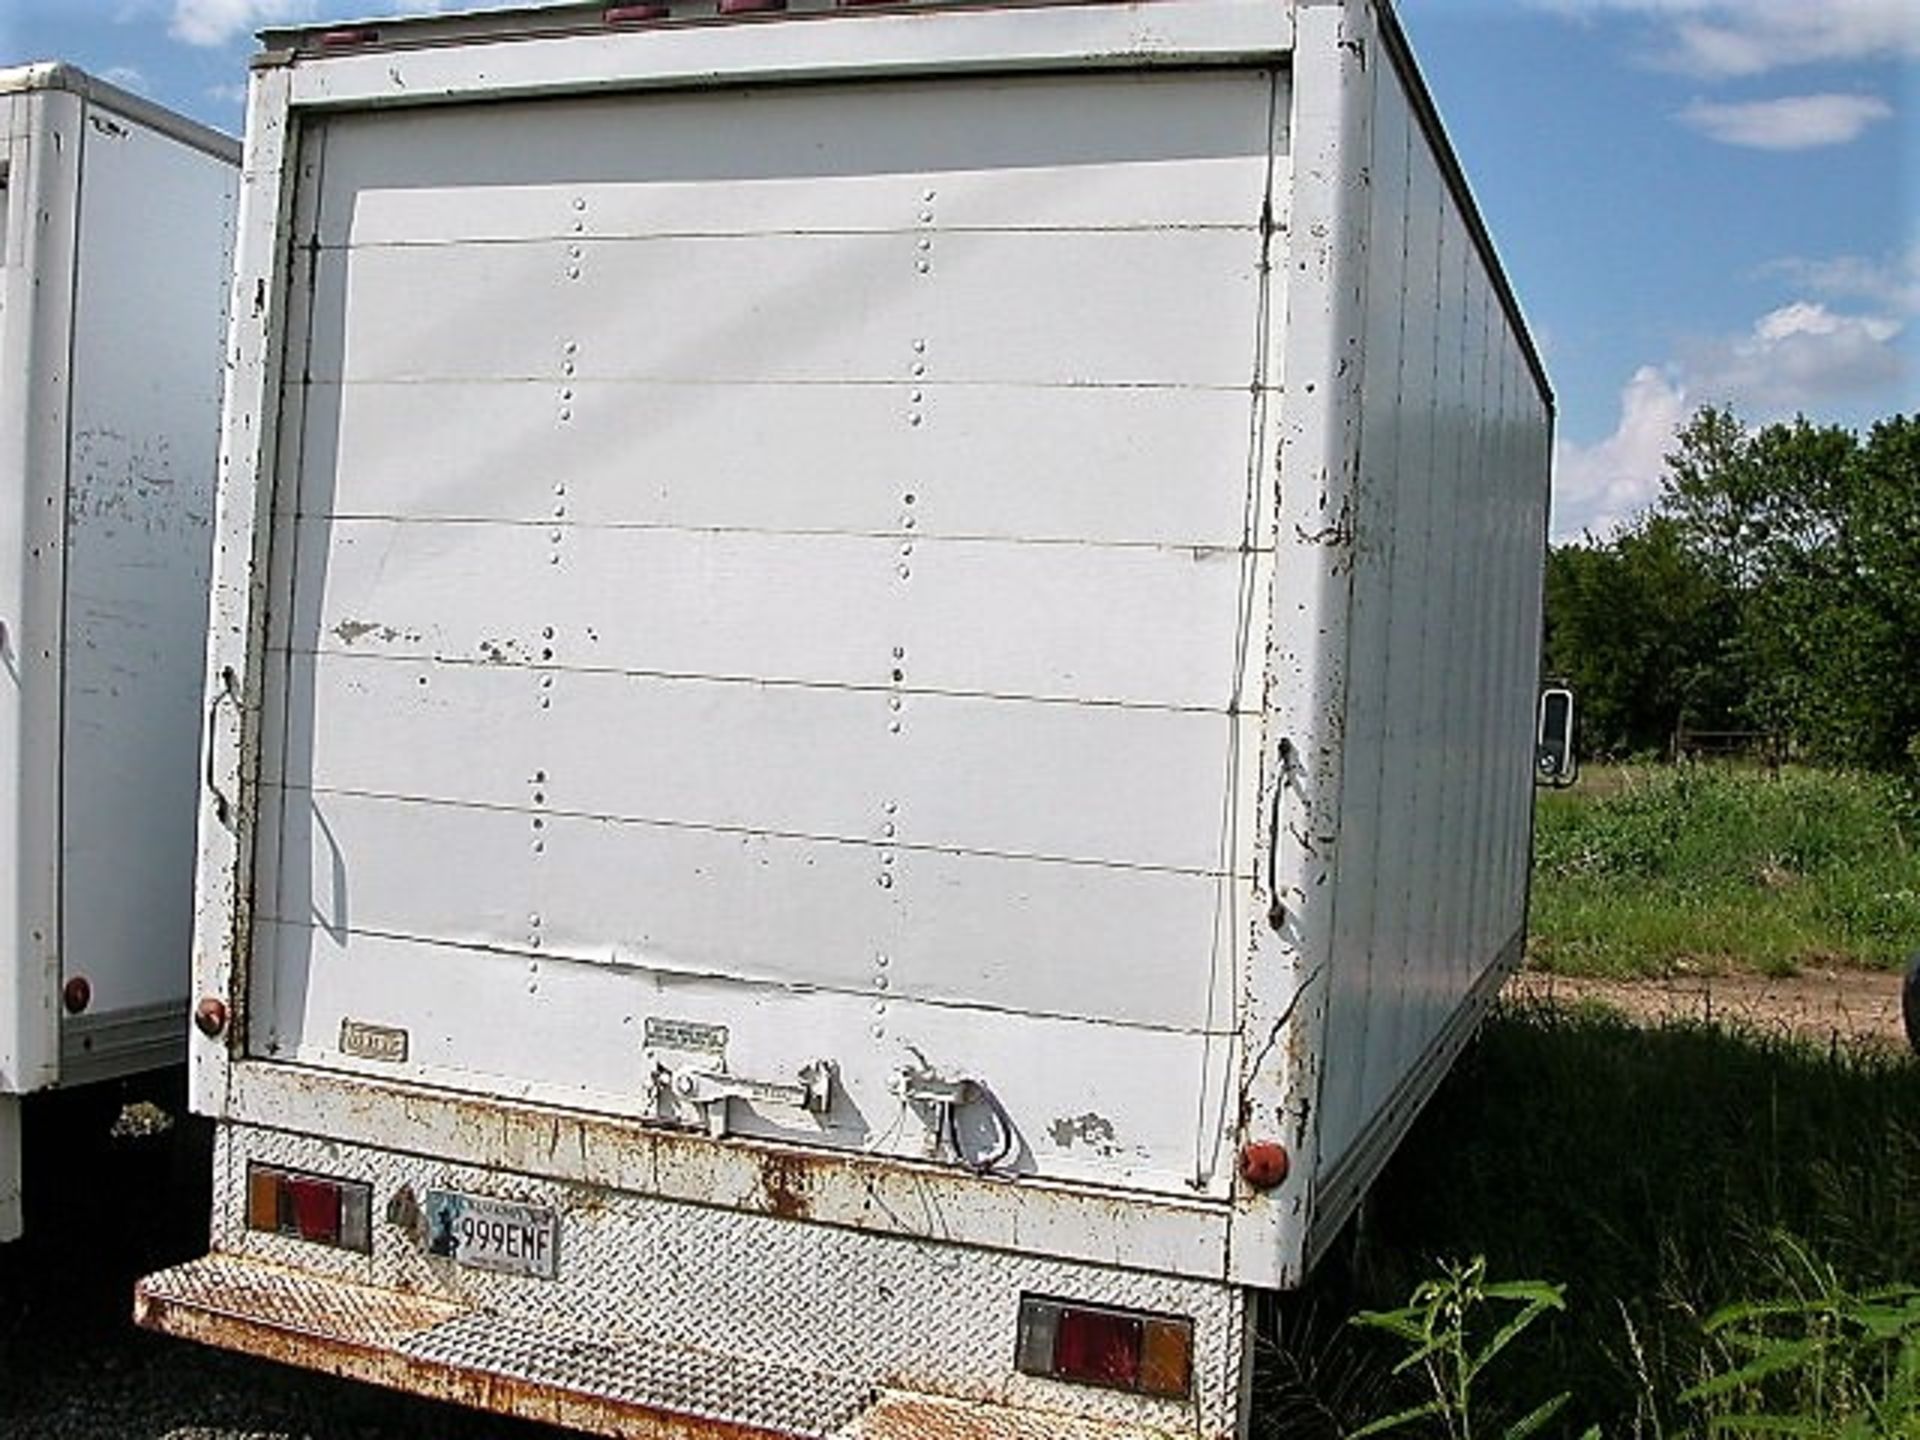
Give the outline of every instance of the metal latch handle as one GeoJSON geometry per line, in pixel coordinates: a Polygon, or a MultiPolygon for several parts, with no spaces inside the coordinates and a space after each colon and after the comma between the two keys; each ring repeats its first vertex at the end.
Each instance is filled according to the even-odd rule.
{"type": "Polygon", "coordinates": [[[216,779],[215,748],[218,712],[222,703],[230,700],[238,705],[237,674],[231,666],[223,666],[219,674],[219,684],[208,706],[203,750],[205,784],[213,799],[216,817],[222,825],[230,824],[232,805],[229,799],[220,789],[216,779]]]}
{"type": "Polygon", "coordinates": [[[1280,897],[1278,856],[1283,833],[1286,797],[1298,770],[1298,755],[1291,740],[1283,737],[1279,743],[1278,756],[1279,764],[1272,805],[1267,862],[1267,884],[1269,899],[1268,922],[1271,929],[1278,931],[1284,928],[1286,921],[1286,908],[1280,897]]]}

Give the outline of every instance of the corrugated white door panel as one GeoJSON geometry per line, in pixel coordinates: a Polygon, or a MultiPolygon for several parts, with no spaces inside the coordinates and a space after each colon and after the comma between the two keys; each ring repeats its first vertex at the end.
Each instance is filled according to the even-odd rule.
{"type": "Polygon", "coordinates": [[[810,532],[895,533],[1209,546],[1239,546],[1245,533],[1248,395],[1221,390],[935,386],[913,381],[903,356],[897,384],[848,385],[554,381],[317,385],[307,387],[299,484],[276,495],[277,514],[405,517],[810,532]]]}
{"type": "Polygon", "coordinates": [[[829,87],[741,89],[691,94],[514,102],[344,116],[328,121],[317,231],[323,244],[709,233],[909,229],[925,225],[1130,227],[1258,224],[1266,160],[1271,77],[1257,72],[1213,72],[1202,75],[1119,75],[829,87]]]}
{"type": "Polygon", "coordinates": [[[905,683],[930,689],[1226,710],[1234,703],[1240,637],[1251,620],[1242,594],[1246,557],[1226,548],[1129,548],[928,540],[899,542],[897,575],[907,596],[900,635],[905,683]]]}
{"type": "Polygon", "coordinates": [[[644,673],[926,689],[1225,710],[1232,700],[1237,668],[1242,559],[1235,551],[761,533],[320,519],[302,521],[292,645],[299,648],[563,665],[644,673]]]}
{"type": "Polygon", "coordinates": [[[1233,863],[1250,874],[1251,856],[1231,857],[1227,785],[1235,738],[1245,756],[1257,753],[1260,716],[1013,702],[914,695],[903,701],[901,745],[901,837],[910,841],[988,853],[1020,854],[1218,873],[1233,863]]]}
{"type": "Polygon", "coordinates": [[[885,686],[891,673],[890,636],[898,634],[905,593],[896,575],[895,543],[877,538],[514,526],[483,523],[348,521],[302,520],[294,647],[502,662],[586,666],[646,672],[885,686]]]}
{"type": "MultiPolygon", "coordinates": [[[[794,835],[864,839],[893,822],[903,843],[1154,868],[1216,872],[1227,849],[1223,811],[1235,719],[1212,713],[677,679],[331,655],[293,656],[283,773],[290,785],[518,808],[544,803],[556,810],[794,835]]],[[[1257,715],[1236,722],[1257,732],[1257,715]]]]}
{"type": "MultiPolygon", "coordinates": [[[[724,1027],[726,1071],[745,1078],[791,1083],[802,1066],[828,1059],[839,1070],[834,1106],[823,1118],[779,1105],[731,1102],[728,1117],[735,1133],[920,1158],[937,1142],[926,1118],[905,1107],[889,1087],[897,1070],[923,1067],[984,1083],[1003,1108],[1016,1140],[1009,1168],[1050,1178],[1191,1193],[1205,1035],[861,995],[764,987],[645,969],[357,935],[338,941],[323,928],[269,923],[256,930],[256,946],[273,960],[258,969],[250,1036],[256,1052],[318,1066],[476,1092],[640,1116],[651,1110],[655,1064],[713,1064],[715,1056],[648,1054],[647,1020],[724,1027]],[[372,1061],[341,1052],[342,1026],[349,1021],[406,1031],[405,1062],[372,1061]]],[[[971,1154],[981,1158],[998,1140],[986,1110],[971,1106],[960,1127],[971,1154]]]]}
{"type": "Polygon", "coordinates": [[[859,235],[793,235],[383,247],[303,252],[296,268],[317,267],[308,376],[321,381],[512,379],[583,379],[866,381],[900,379],[922,362],[929,381],[1248,387],[1253,373],[1261,241],[1251,232],[1153,230],[859,235]]]}
{"type": "Polygon", "coordinates": [[[275,892],[262,894],[264,918],[319,927],[335,937],[382,935],[771,984],[833,989],[1186,1029],[1205,1028],[1207,983],[1214,959],[1233,950],[1231,880],[1193,874],[975,855],[905,847],[889,840],[835,841],[640,823],[541,811],[544,828],[533,832],[530,813],[292,790],[275,892]]]}

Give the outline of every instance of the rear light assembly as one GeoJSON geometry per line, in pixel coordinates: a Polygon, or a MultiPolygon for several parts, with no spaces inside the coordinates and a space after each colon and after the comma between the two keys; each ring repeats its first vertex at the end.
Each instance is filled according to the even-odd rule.
{"type": "Polygon", "coordinates": [[[261,1165],[249,1165],[247,1219],[250,1229],[362,1253],[371,1252],[371,1186],[365,1183],[304,1174],[261,1165]]]}
{"type": "Polygon", "coordinates": [[[1019,1316],[1016,1368],[1023,1374],[1169,1399],[1186,1399],[1192,1388],[1193,1326],[1190,1318],[1145,1313],[1027,1296],[1022,1298],[1019,1316]]]}

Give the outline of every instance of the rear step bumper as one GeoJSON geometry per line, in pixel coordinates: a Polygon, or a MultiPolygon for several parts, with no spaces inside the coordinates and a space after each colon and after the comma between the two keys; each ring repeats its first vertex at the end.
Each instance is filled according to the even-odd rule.
{"type": "Polygon", "coordinates": [[[135,1320],[148,1329],[323,1372],[518,1417],[630,1440],[1174,1440],[1165,1430],[881,1390],[842,1378],[759,1361],[519,1321],[446,1301],[350,1283],[230,1255],[218,1254],[146,1277],[135,1290],[135,1320]]]}

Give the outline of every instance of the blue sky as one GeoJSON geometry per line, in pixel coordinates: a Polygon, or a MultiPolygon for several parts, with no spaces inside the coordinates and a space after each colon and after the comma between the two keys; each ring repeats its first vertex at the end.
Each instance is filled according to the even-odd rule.
{"type": "MultiPolygon", "coordinates": [[[[1795,415],[1860,427],[1887,413],[1920,410],[1920,0],[1401,0],[1401,14],[1543,349],[1562,404],[1554,528],[1561,537],[1627,520],[1655,493],[1674,428],[1700,403],[1731,403],[1751,422],[1795,415]]],[[[0,65],[50,57],[70,60],[204,121],[238,133],[251,28],[272,20],[349,18],[384,9],[437,8],[424,0],[0,0],[0,65]]]]}

